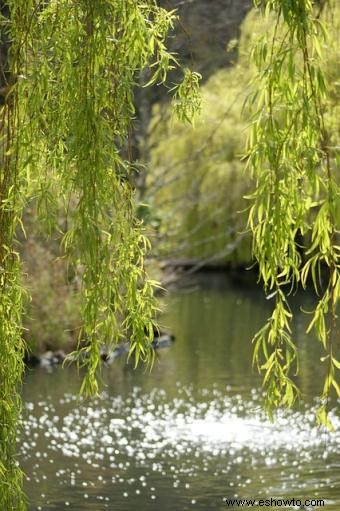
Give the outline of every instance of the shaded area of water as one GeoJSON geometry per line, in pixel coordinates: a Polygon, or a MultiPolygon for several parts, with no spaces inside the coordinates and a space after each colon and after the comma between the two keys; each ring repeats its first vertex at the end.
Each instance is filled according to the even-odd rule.
{"type": "MultiPolygon", "coordinates": [[[[97,399],[84,403],[78,400],[79,379],[74,369],[56,369],[50,374],[42,370],[31,371],[27,376],[24,388],[25,420],[21,444],[20,461],[28,476],[26,489],[30,502],[29,510],[132,510],[153,511],[161,508],[165,511],[206,510],[222,510],[227,508],[224,498],[267,498],[326,499],[327,510],[334,511],[340,508],[340,422],[334,410],[331,417],[339,432],[332,435],[322,434],[315,427],[313,396],[320,392],[324,370],[319,361],[322,352],[316,340],[304,335],[306,319],[300,312],[294,327],[301,354],[301,377],[299,382],[307,402],[292,413],[279,415],[274,425],[263,416],[259,376],[251,368],[251,337],[270,313],[271,303],[263,300],[261,290],[244,288],[219,275],[207,275],[199,284],[193,280],[187,288],[170,294],[165,298],[166,308],[163,322],[177,337],[172,348],[159,351],[156,364],[151,373],[133,369],[120,360],[103,370],[104,391],[97,399]]],[[[304,308],[313,308],[308,297],[304,299],[304,308]]],[[[294,297],[294,308],[298,305],[299,297],[294,297]]]]}

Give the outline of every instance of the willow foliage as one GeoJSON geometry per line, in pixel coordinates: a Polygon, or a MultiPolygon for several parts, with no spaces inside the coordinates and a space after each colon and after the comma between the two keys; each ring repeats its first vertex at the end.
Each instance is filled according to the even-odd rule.
{"type": "MultiPolygon", "coordinates": [[[[273,26],[270,37],[261,37],[253,47],[252,54],[258,72],[253,83],[254,91],[248,102],[255,110],[249,140],[248,164],[256,181],[256,188],[251,197],[252,204],[249,215],[249,225],[253,233],[253,249],[268,296],[275,301],[272,315],[254,338],[254,361],[264,376],[267,409],[271,415],[272,408],[281,404],[291,406],[298,395],[298,389],[291,378],[291,374],[298,371],[298,352],[291,333],[292,314],[286,293],[295,288],[300,281],[304,287],[310,277],[313,281],[319,300],[307,331],[314,330],[325,350],[326,375],[318,415],[319,422],[331,428],[326,413],[332,389],[339,398],[339,387],[336,380],[336,372],[340,367],[335,351],[339,349],[338,309],[340,294],[340,245],[339,241],[340,201],[339,174],[337,167],[339,160],[336,143],[340,128],[332,120],[332,86],[330,81],[335,70],[326,69],[327,52],[332,50],[330,32],[336,29],[331,5],[317,4],[309,0],[270,0],[254,2],[273,26]],[[299,238],[304,240],[303,246],[299,246],[299,238]]],[[[333,42],[337,45],[336,33],[333,42]]]]}
{"type": "MultiPolygon", "coordinates": [[[[74,356],[86,370],[81,391],[87,395],[98,390],[96,374],[100,361],[100,347],[102,343],[115,342],[123,335],[130,339],[130,355],[152,364],[153,352],[151,348],[156,308],[153,293],[156,283],[148,279],[144,267],[144,257],[150,246],[136,217],[133,192],[130,182],[129,136],[134,115],[133,91],[142,70],[149,74],[149,84],[165,82],[168,69],[177,65],[175,58],[166,51],[165,38],[174,21],[174,13],[159,8],[155,0],[52,0],[45,2],[34,0],[8,0],[2,10],[1,26],[2,42],[7,41],[6,69],[1,70],[6,79],[6,91],[1,109],[0,214],[0,312],[0,353],[2,362],[0,368],[0,508],[8,511],[25,509],[25,503],[21,488],[22,477],[15,458],[15,444],[20,406],[18,390],[22,375],[24,345],[21,337],[22,293],[20,282],[20,261],[15,246],[15,231],[21,224],[21,213],[26,201],[36,200],[40,219],[50,231],[58,226],[58,212],[61,201],[67,214],[67,228],[64,233],[63,244],[69,263],[81,280],[82,321],[79,348],[74,356]]],[[[192,102],[188,95],[181,104],[181,116],[186,117],[185,104],[190,114],[198,99],[194,93],[192,102]]],[[[177,94],[189,89],[185,84],[196,83],[195,75],[186,72],[184,88],[178,87],[177,94]]]]}
{"type": "Polygon", "coordinates": [[[298,351],[292,332],[292,312],[289,305],[289,294],[301,286],[313,285],[320,301],[315,311],[311,311],[309,331],[320,340],[324,348],[325,381],[318,413],[319,422],[327,425],[327,411],[331,395],[338,396],[339,390],[336,375],[339,368],[339,293],[339,234],[340,212],[339,184],[340,172],[338,151],[340,130],[339,4],[330,2],[323,7],[307,0],[255,1],[257,8],[249,13],[241,28],[238,61],[234,67],[216,72],[202,88],[202,114],[193,127],[181,126],[167,115],[163,123],[160,109],[155,109],[150,131],[151,152],[151,172],[149,178],[149,193],[159,215],[160,235],[166,253],[211,260],[220,255],[227,261],[249,262],[250,250],[245,236],[237,251],[239,233],[245,230],[239,211],[247,209],[241,197],[248,194],[249,214],[248,226],[253,235],[253,253],[257,261],[268,299],[272,300],[273,311],[267,322],[254,338],[254,363],[262,374],[266,395],[266,408],[271,416],[276,405],[291,406],[299,394],[295,377],[298,372],[298,351]],[[245,144],[246,125],[251,117],[246,160],[250,171],[245,179],[238,156],[245,144]],[[238,232],[233,237],[232,228],[238,232]]]}

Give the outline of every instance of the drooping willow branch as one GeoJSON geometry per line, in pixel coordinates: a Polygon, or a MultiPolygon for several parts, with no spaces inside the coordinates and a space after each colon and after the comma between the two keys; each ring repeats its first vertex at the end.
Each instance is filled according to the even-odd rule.
{"type": "Polygon", "coordinates": [[[259,271],[266,289],[275,300],[273,312],[267,323],[254,337],[254,361],[264,376],[266,391],[266,405],[269,415],[277,405],[292,405],[299,392],[291,377],[293,370],[298,373],[298,353],[292,338],[290,322],[292,315],[287,299],[287,289],[293,289],[300,281],[305,286],[310,275],[317,293],[326,266],[327,284],[321,295],[308,330],[314,328],[327,353],[328,366],[318,416],[319,422],[331,427],[327,417],[327,405],[332,387],[339,396],[339,388],[336,381],[336,368],[340,368],[335,352],[339,337],[337,314],[340,292],[339,206],[340,196],[335,153],[330,146],[330,136],[324,114],[330,106],[326,78],[323,71],[323,48],[327,42],[326,21],[318,18],[312,1],[267,0],[254,2],[268,18],[275,19],[270,41],[263,37],[253,48],[253,56],[258,72],[254,81],[255,91],[249,102],[256,105],[249,141],[248,162],[256,181],[256,189],[251,197],[252,203],[249,215],[249,224],[253,233],[253,252],[259,264],[259,271]],[[299,247],[297,239],[303,237],[305,247],[299,247]]]}
{"type": "Polygon", "coordinates": [[[23,1],[18,1],[11,6],[1,1],[1,66],[0,75],[1,91],[0,114],[0,357],[1,361],[0,368],[0,509],[21,511],[26,508],[22,491],[22,474],[15,457],[16,447],[17,428],[21,410],[21,402],[18,386],[21,381],[24,369],[23,361],[25,348],[21,333],[22,300],[24,291],[21,286],[21,268],[19,256],[14,241],[16,227],[20,222],[23,199],[20,193],[24,174],[19,164],[21,137],[16,128],[23,122],[23,114],[18,95],[18,78],[26,60],[27,40],[26,36],[29,22],[28,5],[23,1]],[[20,38],[13,38],[13,34],[20,31],[20,38]]]}
{"type": "MultiPolygon", "coordinates": [[[[153,294],[156,283],[147,278],[143,261],[150,245],[135,214],[134,194],[130,184],[130,164],[124,157],[124,150],[135,112],[133,93],[140,72],[149,73],[149,84],[165,82],[168,69],[177,65],[175,58],[166,51],[165,38],[174,21],[174,13],[159,8],[155,0],[52,0],[48,2],[35,0],[10,0],[1,3],[1,39],[8,41],[8,56],[0,61],[7,68],[0,73],[6,77],[4,103],[1,107],[0,216],[0,356],[0,509],[25,509],[21,486],[21,474],[15,459],[15,444],[20,407],[19,386],[22,378],[24,345],[21,336],[21,314],[20,260],[15,250],[15,232],[21,221],[21,214],[25,201],[35,200],[40,219],[50,231],[58,227],[58,213],[63,203],[68,220],[63,245],[71,265],[81,280],[82,322],[78,351],[74,355],[86,369],[82,389],[86,395],[96,393],[101,343],[115,343],[122,335],[130,340],[130,353],[138,361],[152,363],[153,353],[151,346],[157,309],[153,294]]],[[[196,75],[187,71],[183,84],[178,90],[182,116],[192,112],[192,105],[197,105],[196,75]]]]}

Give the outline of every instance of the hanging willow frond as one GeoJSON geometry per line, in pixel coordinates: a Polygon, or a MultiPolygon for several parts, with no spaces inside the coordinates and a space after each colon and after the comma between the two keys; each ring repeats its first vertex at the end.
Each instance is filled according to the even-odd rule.
{"type": "Polygon", "coordinates": [[[156,0],[52,0],[48,2],[35,0],[10,0],[1,3],[1,28],[2,42],[6,47],[6,59],[1,61],[0,184],[0,353],[1,361],[0,373],[0,509],[19,510],[26,508],[21,490],[21,474],[15,460],[16,428],[20,411],[19,385],[22,377],[24,344],[21,338],[22,290],[20,286],[20,262],[14,246],[15,229],[21,222],[21,214],[25,201],[35,199],[40,218],[50,232],[58,226],[58,210],[63,203],[68,220],[62,243],[70,263],[81,280],[82,324],[78,349],[74,356],[86,370],[81,390],[86,396],[98,391],[97,374],[100,364],[100,348],[103,343],[115,343],[122,335],[130,340],[130,355],[149,364],[153,361],[152,343],[157,307],[154,297],[155,284],[146,274],[144,260],[150,246],[135,212],[134,192],[130,183],[130,163],[124,156],[124,150],[135,112],[134,91],[140,73],[149,74],[149,85],[166,81],[167,71],[178,64],[175,57],[166,50],[165,39],[175,20],[175,14],[159,7],[156,0]]]}
{"type": "Polygon", "coordinates": [[[327,268],[327,281],[308,330],[314,328],[327,353],[327,369],[318,416],[319,422],[331,428],[327,415],[327,407],[332,387],[338,393],[335,370],[339,365],[335,353],[339,338],[337,315],[340,295],[339,216],[340,190],[336,168],[336,152],[330,148],[330,130],[327,124],[326,113],[329,106],[329,91],[322,65],[328,38],[326,7],[321,20],[316,14],[313,1],[305,0],[294,2],[284,0],[265,0],[255,2],[265,17],[273,22],[270,37],[262,38],[253,48],[252,56],[257,68],[257,75],[253,82],[254,92],[248,104],[256,106],[249,137],[248,164],[256,181],[256,188],[250,199],[249,225],[253,233],[253,252],[259,265],[259,271],[268,292],[275,294],[274,311],[266,326],[254,337],[254,359],[260,371],[264,373],[264,385],[267,391],[266,408],[271,416],[274,407],[281,405],[292,405],[298,394],[298,388],[292,383],[291,375],[298,353],[292,338],[290,325],[291,315],[286,295],[300,280],[305,287],[310,274],[318,293],[323,269],[327,268]],[[297,236],[303,237],[305,245],[303,254],[297,242],[297,236]]]}

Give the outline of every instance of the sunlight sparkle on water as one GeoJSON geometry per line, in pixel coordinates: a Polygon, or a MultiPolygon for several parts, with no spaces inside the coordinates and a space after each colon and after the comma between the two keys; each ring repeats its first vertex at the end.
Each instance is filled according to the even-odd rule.
{"type": "MultiPolygon", "coordinates": [[[[172,479],[172,489],[190,492],[191,482],[199,473],[208,472],[214,468],[216,476],[233,473],[233,467],[242,464],[263,467],[264,473],[277,466],[295,469],[287,478],[292,489],[303,487],[299,476],[316,453],[321,453],[326,459],[329,453],[338,452],[340,447],[340,434],[321,433],[316,427],[314,413],[307,409],[303,412],[279,413],[275,423],[270,423],[262,413],[260,396],[252,392],[252,401],[245,404],[240,395],[229,396],[217,391],[201,391],[201,399],[194,399],[189,386],[172,399],[168,398],[164,391],[158,390],[145,395],[136,387],[127,399],[105,393],[90,402],[79,402],[78,397],[68,394],[60,399],[58,413],[50,401],[27,403],[21,442],[21,456],[24,462],[33,464],[32,478],[37,483],[44,479],[43,466],[48,461],[52,464],[57,454],[64,460],[60,469],[60,464],[55,466],[54,474],[59,485],[86,488],[81,498],[88,500],[90,496],[104,502],[112,500],[107,485],[121,486],[123,498],[129,499],[132,491],[135,496],[146,491],[152,501],[157,498],[157,489],[152,485],[152,472],[172,479]],[[143,474],[138,478],[129,476],[131,467],[136,467],[143,474]],[[219,459],[218,470],[215,459],[219,459]]],[[[230,477],[229,487],[247,488],[252,486],[253,480],[249,475],[242,477],[230,477]]],[[[333,413],[332,420],[339,431],[339,420],[333,413]]],[[[196,503],[196,498],[189,498],[192,505],[196,503]]],[[[43,503],[45,494],[40,496],[43,503]]]]}

